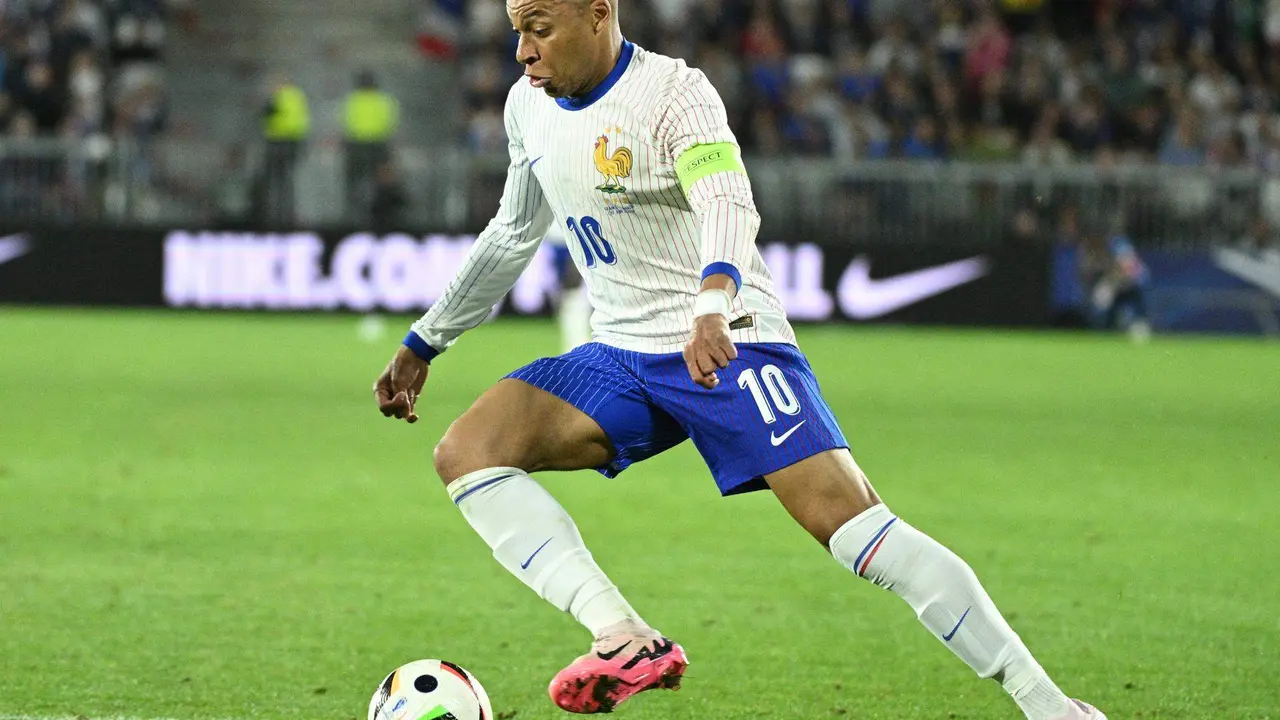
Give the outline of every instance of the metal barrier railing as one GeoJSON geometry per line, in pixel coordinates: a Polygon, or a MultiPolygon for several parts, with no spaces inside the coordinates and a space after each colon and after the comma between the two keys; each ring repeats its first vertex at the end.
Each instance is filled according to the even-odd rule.
{"type": "MultiPolygon", "coordinates": [[[[1189,247],[1232,242],[1262,222],[1280,228],[1280,179],[1252,169],[1191,169],[1151,166],[1102,169],[1086,165],[1051,167],[890,162],[846,164],[810,159],[747,158],[764,233],[776,238],[811,238],[817,241],[942,245],[959,236],[981,243],[1038,242],[1122,228],[1142,246],[1189,247]]],[[[403,202],[383,202],[375,212],[370,206],[349,207],[352,196],[373,202],[379,191],[348,192],[342,147],[318,144],[285,152],[249,144],[231,149],[175,137],[149,143],[0,138],[0,224],[85,222],[122,223],[317,225],[379,224],[424,227],[446,231],[475,231],[489,219],[501,194],[506,158],[473,155],[459,149],[394,148],[394,182],[402,187],[403,202]]]]}

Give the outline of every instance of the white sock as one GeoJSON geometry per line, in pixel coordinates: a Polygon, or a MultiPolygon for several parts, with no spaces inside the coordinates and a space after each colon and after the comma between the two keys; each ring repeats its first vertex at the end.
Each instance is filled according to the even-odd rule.
{"type": "Polygon", "coordinates": [[[449,495],[471,525],[493,550],[494,557],[507,569],[551,604],[570,614],[598,637],[605,628],[622,622],[644,623],[593,559],[572,519],[559,503],[528,474],[514,467],[498,467],[472,472],[448,484],[449,495]]]}
{"type": "Polygon", "coordinates": [[[846,568],[901,597],[914,609],[921,622],[982,678],[997,678],[1030,720],[1056,720],[1069,712],[1068,700],[1050,679],[1000,613],[969,566],[954,553],[894,515],[883,505],[877,505],[856,516],[835,532],[830,541],[831,552],[846,568]]]}
{"type": "Polygon", "coordinates": [[[592,310],[585,286],[562,290],[558,312],[558,319],[564,351],[567,352],[578,346],[591,341],[591,318],[592,310]]]}

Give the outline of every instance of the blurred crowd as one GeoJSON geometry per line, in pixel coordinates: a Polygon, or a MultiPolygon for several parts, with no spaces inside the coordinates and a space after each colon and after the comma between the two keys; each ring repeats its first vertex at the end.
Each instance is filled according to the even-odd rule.
{"type": "MultiPolygon", "coordinates": [[[[0,214],[10,217],[73,217],[89,209],[105,169],[102,151],[110,140],[130,140],[142,147],[165,127],[166,107],[161,66],[166,30],[164,0],[0,0],[0,142],[22,148],[15,154],[0,151],[0,214]],[[71,155],[35,143],[45,139],[84,140],[71,155]]],[[[151,170],[145,151],[133,154],[133,176],[145,181],[151,170]]]]}
{"type": "Polygon", "coordinates": [[[166,38],[163,0],[5,0],[0,3],[0,134],[15,136],[54,136],[82,138],[103,134],[113,137],[149,138],[164,127],[165,108],[160,63],[166,38]]]}
{"type": "MultiPolygon", "coordinates": [[[[1280,171],[1280,0],[628,0],[619,8],[625,36],[644,47],[685,59],[705,72],[723,96],[732,126],[746,152],[764,156],[783,154],[873,160],[897,158],[930,161],[1017,161],[1036,164],[1153,162],[1181,166],[1251,166],[1280,171]]],[[[470,5],[467,88],[470,111],[467,141],[477,150],[501,150],[504,140],[500,110],[507,90],[521,70],[514,61],[514,35],[499,3],[470,5]]]]}

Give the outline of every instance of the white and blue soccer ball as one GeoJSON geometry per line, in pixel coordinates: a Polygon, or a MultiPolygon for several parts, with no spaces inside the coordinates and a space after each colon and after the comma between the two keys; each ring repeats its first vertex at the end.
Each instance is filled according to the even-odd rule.
{"type": "Polygon", "coordinates": [[[495,720],[487,693],[476,678],[469,672],[456,664],[441,660],[425,659],[408,663],[396,669],[383,680],[371,699],[367,720],[495,720]]]}

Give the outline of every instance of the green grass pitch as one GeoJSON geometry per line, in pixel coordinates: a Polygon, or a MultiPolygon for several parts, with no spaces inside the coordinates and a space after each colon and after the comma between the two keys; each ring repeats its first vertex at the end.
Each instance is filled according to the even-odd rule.
{"type": "MultiPolygon", "coordinates": [[[[369,696],[386,671],[410,659],[441,656],[470,668],[485,684],[504,719],[564,718],[545,695],[550,677],[588,646],[586,633],[502,571],[447,499],[430,466],[430,450],[449,422],[502,374],[557,347],[550,322],[500,322],[476,330],[435,364],[416,426],[385,420],[375,410],[369,389],[407,324],[396,318],[382,343],[360,341],[355,318],[0,309],[0,717],[93,716],[363,720],[369,696]]],[[[1140,348],[1118,338],[967,331],[805,328],[801,340],[863,467],[894,510],[965,557],[1040,660],[1069,693],[1102,706],[1113,720],[1280,718],[1280,350],[1266,342],[1160,338],[1140,348]]],[[[631,720],[784,718],[1009,719],[1021,715],[993,683],[979,681],[917,622],[899,599],[851,576],[802,533],[767,493],[724,500],[687,443],[610,481],[590,472],[542,477],[577,520],[597,558],[646,618],[687,647],[692,663],[681,692],[642,694],[618,712],[631,720]]]]}

